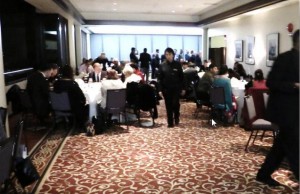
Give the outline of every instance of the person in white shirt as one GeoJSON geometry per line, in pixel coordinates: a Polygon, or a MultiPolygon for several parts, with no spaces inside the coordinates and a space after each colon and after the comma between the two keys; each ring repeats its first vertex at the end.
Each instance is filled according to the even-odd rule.
{"type": "Polygon", "coordinates": [[[123,70],[123,73],[125,77],[125,81],[124,83],[126,87],[127,83],[134,82],[140,83],[139,82],[143,79],[140,76],[134,73],[134,69],[129,65],[131,64],[126,64],[123,70]]]}
{"type": "Polygon", "coordinates": [[[101,89],[102,99],[100,103],[101,106],[104,110],[106,106],[107,90],[110,89],[120,89],[125,88],[125,86],[123,82],[119,78],[116,71],[113,69],[109,70],[108,69],[107,75],[107,79],[103,80],[102,83],[101,89]]]}
{"type": "Polygon", "coordinates": [[[93,65],[91,65],[89,60],[85,60],[80,66],[78,71],[80,75],[81,74],[88,74],[93,72],[94,70],[92,66],[93,65]]]}

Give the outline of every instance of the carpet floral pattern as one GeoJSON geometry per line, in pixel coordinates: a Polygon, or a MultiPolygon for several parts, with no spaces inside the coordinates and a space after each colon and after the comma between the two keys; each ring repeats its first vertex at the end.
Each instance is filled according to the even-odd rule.
{"type": "Polygon", "coordinates": [[[289,169],[285,164],[272,176],[283,185],[273,188],[255,181],[256,173],[264,159],[265,155],[270,147],[273,139],[267,139],[263,141],[257,140],[256,145],[251,145],[248,152],[244,151],[245,145],[250,133],[236,126],[214,128],[208,125],[208,115],[206,110],[202,111],[197,118],[192,117],[195,107],[195,103],[183,102],[181,108],[181,122],[179,126],[174,128],[167,128],[164,105],[159,105],[159,117],[156,121],[156,125],[152,128],[142,128],[132,124],[127,131],[125,126],[117,126],[103,134],[91,137],[81,134],[69,136],[66,140],[55,160],[39,186],[37,193],[127,193],[198,193],[202,194],[209,193],[299,193],[299,184],[294,181],[289,169]]]}

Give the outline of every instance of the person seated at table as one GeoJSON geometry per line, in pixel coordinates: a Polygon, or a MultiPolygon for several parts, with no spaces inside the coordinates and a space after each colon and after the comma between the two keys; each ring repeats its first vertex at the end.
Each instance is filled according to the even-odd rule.
{"type": "Polygon", "coordinates": [[[107,75],[107,79],[103,80],[102,83],[101,88],[101,92],[102,98],[100,104],[102,108],[105,108],[106,106],[106,104],[107,90],[112,89],[120,89],[125,88],[125,86],[123,82],[119,78],[116,71],[113,69],[109,70],[108,69],[107,75]]]}
{"type": "Polygon", "coordinates": [[[214,78],[218,73],[218,67],[214,64],[210,64],[208,68],[209,68],[209,71],[206,71],[199,82],[196,89],[196,95],[199,100],[201,100],[205,102],[209,102],[210,97],[209,92],[210,89],[213,83],[214,79],[214,78]]]}
{"type": "Polygon", "coordinates": [[[119,60],[115,58],[112,59],[112,64],[111,68],[117,71],[117,74],[122,74],[122,69],[119,63],[119,60]]]}
{"type": "Polygon", "coordinates": [[[135,74],[141,77],[142,81],[141,79],[141,83],[145,83],[144,76],[143,72],[141,72],[137,65],[132,63],[130,65],[133,69],[134,70],[134,74],[135,74]]]}
{"type": "Polygon", "coordinates": [[[219,68],[219,73],[215,78],[212,84],[213,86],[222,87],[224,88],[225,96],[225,104],[226,108],[225,116],[227,117],[227,121],[230,122],[234,119],[234,114],[237,110],[237,103],[234,96],[233,97],[231,86],[231,82],[229,78],[228,77],[228,69],[227,65],[221,65],[219,68]]]}
{"type": "Polygon", "coordinates": [[[246,72],[242,64],[241,64],[237,62],[235,62],[234,65],[234,71],[241,77],[238,79],[242,79],[242,80],[246,78],[247,76],[246,72]]]}
{"type": "Polygon", "coordinates": [[[49,98],[49,82],[46,80],[51,76],[52,72],[52,67],[50,64],[46,64],[39,67],[39,70],[33,73],[28,77],[26,89],[30,98],[33,108],[34,113],[36,114],[38,118],[42,125],[45,124],[45,120],[49,117],[50,110],[50,106],[48,98],[49,98]]]}
{"type": "Polygon", "coordinates": [[[125,79],[124,84],[127,85],[127,83],[134,82],[140,83],[142,79],[139,75],[134,74],[134,70],[133,69],[130,65],[131,64],[126,64],[123,70],[123,75],[124,73],[125,79]]]}
{"type": "Polygon", "coordinates": [[[50,87],[54,85],[52,84],[59,79],[59,73],[58,75],[59,71],[58,73],[59,69],[59,66],[57,64],[53,63],[51,64],[49,65],[51,65],[51,69],[52,69],[51,75],[48,79],[50,87]]]}
{"type": "Polygon", "coordinates": [[[61,79],[60,79],[54,83],[54,92],[67,92],[69,97],[70,103],[71,108],[75,116],[77,125],[77,129],[82,130],[84,130],[85,125],[88,120],[88,105],[86,105],[86,99],[82,91],[77,83],[74,79],[73,70],[71,66],[67,65],[66,65],[61,68],[61,79]]]}
{"type": "Polygon", "coordinates": [[[88,74],[94,71],[93,67],[92,66],[90,61],[86,59],[80,66],[78,72],[80,74],[88,74]]]}
{"type": "Polygon", "coordinates": [[[261,69],[257,69],[254,74],[254,78],[253,80],[248,82],[245,86],[246,90],[247,90],[252,87],[254,88],[263,89],[268,89],[266,85],[266,80],[264,79],[264,75],[262,70],[261,69]]]}
{"type": "Polygon", "coordinates": [[[240,76],[237,72],[230,68],[228,70],[228,75],[230,76],[228,76],[230,79],[235,78],[238,80],[240,80],[240,76]]]}
{"type": "Polygon", "coordinates": [[[105,78],[106,78],[107,74],[107,72],[102,70],[103,68],[103,64],[101,64],[97,62],[93,64],[93,69],[95,70],[91,73],[89,73],[89,79],[91,78],[93,82],[99,82],[105,78]]]}

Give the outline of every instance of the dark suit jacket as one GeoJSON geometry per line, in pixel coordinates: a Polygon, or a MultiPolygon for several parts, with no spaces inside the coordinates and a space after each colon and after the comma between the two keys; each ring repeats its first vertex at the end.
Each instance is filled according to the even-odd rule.
{"type": "Polygon", "coordinates": [[[149,63],[151,62],[151,58],[150,54],[146,53],[144,53],[144,52],[140,54],[140,58],[139,60],[141,63],[141,68],[149,68],[149,63]]]}
{"type": "MultiPolygon", "coordinates": [[[[97,82],[96,81],[95,73],[93,72],[89,74],[89,78],[92,78],[93,82],[97,82]]],[[[104,79],[102,78],[106,78],[107,76],[107,72],[105,71],[101,71],[101,77],[100,81],[104,79]]]]}
{"type": "Polygon", "coordinates": [[[35,113],[41,118],[45,118],[49,113],[50,109],[49,100],[49,83],[46,78],[45,78],[41,72],[37,71],[28,77],[27,82],[27,86],[26,88],[30,97],[35,113]]]}
{"type": "Polygon", "coordinates": [[[299,90],[294,87],[295,82],[299,83],[299,51],[293,49],[280,55],[275,61],[271,70],[268,76],[266,84],[270,91],[270,94],[267,107],[267,115],[269,120],[279,125],[280,126],[284,126],[279,130],[284,130],[287,128],[291,128],[299,131],[299,90]]]}

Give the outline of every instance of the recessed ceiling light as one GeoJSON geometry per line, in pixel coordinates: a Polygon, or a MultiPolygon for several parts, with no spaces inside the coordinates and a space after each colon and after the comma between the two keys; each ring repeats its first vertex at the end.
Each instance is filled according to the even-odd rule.
{"type": "Polygon", "coordinates": [[[175,13],[175,10],[170,11],[173,13],[175,13]]]}
{"type": "Polygon", "coordinates": [[[180,5],[177,6],[181,8],[184,6],[180,4],[180,5]]]}
{"type": "Polygon", "coordinates": [[[115,9],[114,7],[113,11],[117,11],[116,7],[115,9]]]}
{"type": "Polygon", "coordinates": [[[117,3],[115,2],[113,2],[113,5],[117,5],[117,3]]]}

